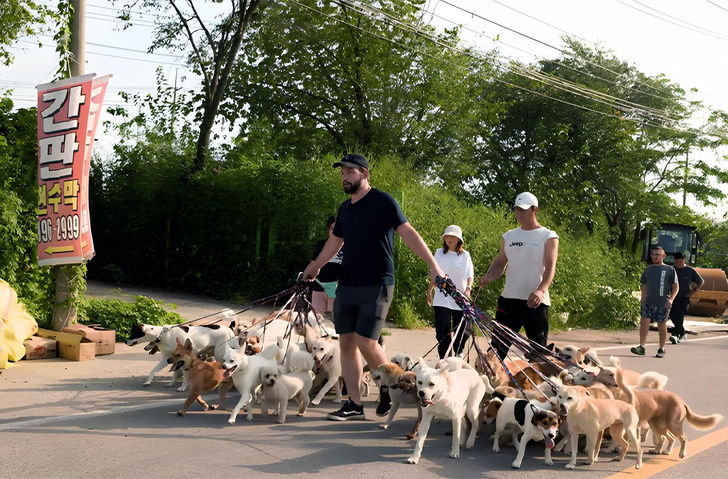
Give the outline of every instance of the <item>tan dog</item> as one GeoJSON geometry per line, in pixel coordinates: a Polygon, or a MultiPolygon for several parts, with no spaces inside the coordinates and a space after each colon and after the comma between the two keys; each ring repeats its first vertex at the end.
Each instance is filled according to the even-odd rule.
{"type": "Polygon", "coordinates": [[[625,384],[617,374],[618,385],[626,397],[633,391],[636,400],[635,404],[639,418],[639,428],[645,431],[648,425],[653,434],[654,448],[650,453],[657,454],[670,454],[676,438],[680,440],[681,446],[679,457],[682,458],[686,457],[687,438],[683,433],[683,423],[686,419],[695,428],[701,430],[709,430],[716,426],[724,417],[718,413],[710,416],[702,416],[695,414],[685,402],[676,393],[655,389],[633,389],[625,384]],[[665,440],[667,440],[667,448],[662,450],[665,440]]]}
{"type": "MultiPolygon", "coordinates": [[[[580,433],[587,435],[587,465],[591,464],[597,460],[602,440],[604,429],[609,428],[611,435],[620,445],[621,453],[616,460],[623,460],[626,455],[629,444],[623,437],[625,430],[630,441],[637,450],[637,457],[636,468],[640,469],[642,465],[642,452],[637,435],[637,427],[639,420],[635,406],[635,395],[628,389],[627,402],[607,399],[594,399],[582,396],[575,387],[565,387],[559,391],[556,397],[562,412],[568,416],[567,422],[571,446],[571,461],[565,466],[573,470],[576,466],[578,437],[580,433]]],[[[621,376],[621,369],[616,373],[621,376]]]]}
{"type": "Polygon", "coordinates": [[[202,391],[207,391],[218,388],[220,404],[224,399],[226,394],[232,386],[232,381],[224,377],[224,371],[220,362],[206,362],[199,359],[193,352],[193,346],[189,337],[185,342],[184,346],[177,337],[177,347],[167,360],[172,366],[171,371],[182,370],[189,394],[182,408],[177,412],[177,416],[183,416],[196,399],[205,411],[209,409],[216,409],[219,405],[208,405],[201,397],[202,391]]]}
{"type": "Polygon", "coordinates": [[[417,406],[418,412],[418,417],[412,432],[406,435],[407,439],[413,439],[417,434],[422,418],[422,411],[415,386],[416,376],[414,372],[406,372],[397,364],[391,362],[380,365],[377,369],[375,373],[381,384],[389,387],[391,401],[391,406],[387,420],[384,424],[380,424],[380,429],[388,429],[401,404],[412,404],[417,406]],[[400,387],[401,382],[404,387],[400,387]]]}

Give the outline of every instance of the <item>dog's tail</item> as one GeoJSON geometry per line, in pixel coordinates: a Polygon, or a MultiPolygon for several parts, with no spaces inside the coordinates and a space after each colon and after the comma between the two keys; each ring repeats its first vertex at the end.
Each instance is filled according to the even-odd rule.
{"type": "Polygon", "coordinates": [[[665,386],[668,381],[668,377],[662,374],[658,373],[654,371],[649,371],[644,373],[639,377],[638,382],[638,387],[648,388],[662,390],[665,386]]]}
{"type": "Polygon", "coordinates": [[[688,405],[685,402],[684,405],[686,412],[686,418],[689,423],[694,427],[699,430],[707,430],[711,429],[717,425],[724,417],[720,414],[716,413],[709,416],[704,416],[698,415],[692,411],[688,405]]]}
{"type": "Polygon", "coordinates": [[[621,362],[619,358],[614,356],[610,356],[610,364],[614,367],[618,369],[622,369],[622,367],[621,362]]]}
{"type": "Polygon", "coordinates": [[[621,369],[618,366],[616,374],[616,381],[619,388],[625,393],[626,397],[626,402],[634,406],[636,401],[634,393],[630,387],[624,383],[622,367],[621,369]]]}

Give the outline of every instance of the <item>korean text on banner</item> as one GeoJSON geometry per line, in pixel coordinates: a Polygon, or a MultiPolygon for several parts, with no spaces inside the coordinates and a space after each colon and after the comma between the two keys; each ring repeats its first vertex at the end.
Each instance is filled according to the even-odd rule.
{"type": "Polygon", "coordinates": [[[38,169],[39,193],[38,216],[38,265],[52,265],[80,263],[94,256],[88,205],[88,182],[93,142],[106,89],[110,75],[95,79],[93,73],[38,86],[38,169]]]}

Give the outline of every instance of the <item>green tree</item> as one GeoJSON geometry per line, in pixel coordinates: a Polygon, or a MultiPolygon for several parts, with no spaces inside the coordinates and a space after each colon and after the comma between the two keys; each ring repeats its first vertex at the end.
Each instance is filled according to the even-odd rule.
{"type": "Polygon", "coordinates": [[[32,0],[4,0],[0,6],[0,64],[6,66],[12,63],[14,58],[8,47],[12,46],[21,36],[33,36],[41,32],[48,16],[50,12],[47,6],[37,3],[32,0]]]}
{"type": "MultiPolygon", "coordinates": [[[[209,157],[212,131],[217,119],[221,103],[226,97],[233,67],[248,27],[261,2],[257,0],[232,0],[229,7],[213,22],[207,22],[200,13],[202,5],[207,2],[190,0],[183,1],[137,0],[124,5],[125,10],[121,15],[122,19],[129,20],[132,9],[139,6],[155,14],[155,38],[149,49],[150,53],[161,48],[190,52],[188,60],[194,72],[202,78],[202,89],[196,96],[196,121],[200,124],[193,161],[193,172],[203,170],[209,157]]],[[[211,0],[207,3],[222,4],[220,0],[211,0]]]]}
{"type": "Polygon", "coordinates": [[[229,100],[226,106],[227,115],[239,118],[239,112],[246,111],[242,144],[274,143],[278,155],[309,157],[317,152],[365,151],[375,157],[394,153],[403,158],[412,158],[414,167],[433,166],[439,170],[441,163],[457,156],[463,145],[480,134],[471,126],[487,104],[478,102],[476,73],[490,67],[453,51],[459,40],[456,28],[439,35],[422,21],[423,0],[385,0],[374,11],[366,5],[340,0],[306,5],[296,2],[272,2],[251,27],[250,37],[236,66],[229,100]]]}

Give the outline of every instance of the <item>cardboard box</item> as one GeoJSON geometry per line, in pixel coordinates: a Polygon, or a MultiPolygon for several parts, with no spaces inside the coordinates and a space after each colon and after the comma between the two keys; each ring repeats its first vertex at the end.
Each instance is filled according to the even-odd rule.
{"type": "Polygon", "coordinates": [[[96,355],[102,355],[113,354],[115,351],[115,330],[106,329],[96,325],[73,324],[63,329],[64,332],[75,334],[79,334],[92,341],[96,344],[96,355]]]}
{"type": "Polygon", "coordinates": [[[59,356],[71,360],[80,361],[91,360],[95,358],[96,346],[94,342],[79,334],[75,334],[66,332],[58,332],[40,328],[36,334],[40,337],[57,340],[57,350],[59,356]]]}
{"type": "Polygon", "coordinates": [[[44,338],[34,336],[24,341],[24,343],[26,350],[25,359],[36,359],[53,358],[57,357],[57,343],[54,339],[44,338]]]}

